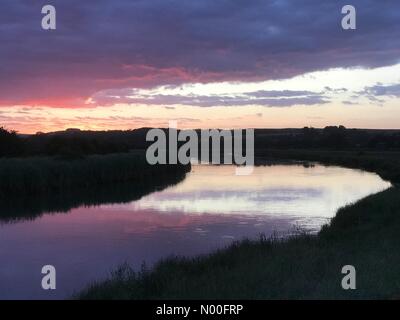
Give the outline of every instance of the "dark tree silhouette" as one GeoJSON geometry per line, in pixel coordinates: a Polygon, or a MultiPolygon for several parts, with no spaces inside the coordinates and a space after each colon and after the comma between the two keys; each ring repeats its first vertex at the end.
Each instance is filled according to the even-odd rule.
{"type": "Polygon", "coordinates": [[[16,131],[9,131],[4,128],[5,127],[0,127],[0,157],[9,156],[16,156],[20,155],[23,151],[23,143],[20,137],[17,135],[16,131]]]}

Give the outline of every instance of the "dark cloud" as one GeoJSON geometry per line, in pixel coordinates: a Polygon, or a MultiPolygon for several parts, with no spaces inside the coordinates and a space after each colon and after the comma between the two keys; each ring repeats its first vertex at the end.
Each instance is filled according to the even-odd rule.
{"type": "Polygon", "coordinates": [[[400,98],[400,84],[385,85],[381,83],[376,83],[374,86],[366,87],[361,91],[356,92],[352,98],[356,99],[364,97],[366,98],[373,104],[381,106],[385,103],[385,98],[400,98]]]}
{"type": "Polygon", "coordinates": [[[351,101],[345,100],[341,102],[343,103],[341,104],[348,105],[359,105],[359,103],[351,101]]]}
{"type": "Polygon", "coordinates": [[[387,85],[377,84],[375,86],[367,87],[360,93],[368,96],[379,97],[392,97],[399,98],[400,96],[400,84],[387,85]]]}
{"type": "Polygon", "coordinates": [[[250,98],[264,98],[266,97],[270,98],[289,97],[308,96],[312,96],[316,93],[309,91],[285,90],[259,90],[259,91],[247,93],[244,95],[250,98]]]}
{"type": "Polygon", "coordinates": [[[327,86],[324,88],[326,93],[331,93],[335,94],[340,93],[344,93],[348,92],[348,89],[344,88],[339,88],[337,89],[331,88],[327,86]]]}
{"type": "MultiPolygon", "coordinates": [[[[57,11],[57,31],[42,31],[40,25],[41,7],[50,1],[34,0],[2,0],[0,13],[0,104],[35,104],[44,103],[56,106],[79,106],[86,98],[99,91],[112,88],[147,88],[160,85],[178,85],[184,83],[222,81],[248,81],[286,78],[307,72],[335,67],[376,67],[398,63],[400,55],[400,1],[352,0],[358,11],[358,29],[354,31],[345,31],[340,28],[341,7],[349,1],[293,0],[208,0],[196,1],[174,0],[51,0],[57,11]]],[[[290,103],[290,97],[277,103],[285,104],[290,103]]]]}

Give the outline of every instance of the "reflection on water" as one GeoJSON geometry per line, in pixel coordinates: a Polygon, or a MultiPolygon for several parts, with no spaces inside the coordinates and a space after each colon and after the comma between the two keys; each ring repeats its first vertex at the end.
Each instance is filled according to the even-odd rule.
{"type": "Polygon", "coordinates": [[[0,223],[11,223],[23,220],[31,220],[36,218],[45,213],[68,213],[71,209],[83,206],[91,206],[109,203],[125,203],[140,199],[143,196],[155,191],[161,190],[167,187],[175,184],[183,180],[185,176],[186,172],[165,172],[156,184],[152,181],[144,181],[139,184],[125,182],[119,183],[111,187],[108,185],[100,185],[96,187],[76,189],[63,193],[58,193],[50,195],[44,195],[28,197],[2,197],[0,201],[0,223]]]}
{"type": "Polygon", "coordinates": [[[333,216],[339,207],[391,186],[376,175],[360,171],[336,167],[288,165],[269,166],[257,167],[251,176],[235,176],[233,166],[195,166],[182,182],[161,191],[155,192],[129,203],[75,208],[64,214],[45,214],[34,220],[0,225],[0,298],[63,298],[94,280],[103,278],[113,268],[127,260],[137,268],[144,260],[149,264],[169,255],[192,255],[205,253],[246,237],[255,238],[261,233],[269,235],[275,232],[286,232],[296,226],[315,232],[333,216]],[[51,264],[57,268],[57,291],[43,291],[40,286],[41,280],[41,266],[51,264]]]}

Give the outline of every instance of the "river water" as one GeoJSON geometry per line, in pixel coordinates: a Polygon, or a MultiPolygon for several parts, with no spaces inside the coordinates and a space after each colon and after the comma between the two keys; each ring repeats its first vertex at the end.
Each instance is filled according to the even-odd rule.
{"type": "Polygon", "coordinates": [[[106,204],[88,207],[81,206],[62,213],[47,212],[33,219],[0,224],[0,299],[55,299],[66,298],[89,283],[106,277],[112,269],[125,262],[138,269],[144,260],[150,266],[159,259],[174,255],[188,256],[207,253],[244,238],[256,238],[263,234],[267,236],[274,234],[284,236],[300,230],[316,232],[335,215],[338,208],[390,187],[390,183],[384,181],[377,175],[357,170],[331,166],[290,164],[286,165],[258,166],[250,176],[235,176],[235,166],[218,166],[208,165],[194,166],[183,181],[160,191],[149,194],[136,201],[120,204],[106,204]],[[45,291],[41,287],[41,270],[43,265],[53,265],[56,269],[56,290],[45,291]]]}

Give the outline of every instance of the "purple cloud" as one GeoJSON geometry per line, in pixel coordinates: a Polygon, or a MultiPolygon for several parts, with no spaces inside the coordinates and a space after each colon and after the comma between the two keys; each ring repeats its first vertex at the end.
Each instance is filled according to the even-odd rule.
{"type": "Polygon", "coordinates": [[[115,89],[113,90],[106,90],[96,94],[91,97],[94,103],[100,105],[127,104],[169,105],[186,105],[202,107],[231,106],[239,106],[256,105],[268,107],[288,107],[296,105],[315,105],[328,103],[330,101],[327,97],[315,92],[307,91],[277,90],[269,91],[262,90],[253,92],[249,92],[236,95],[199,95],[191,94],[187,95],[149,94],[140,93],[135,89],[115,89]]]}
{"type": "Polygon", "coordinates": [[[387,85],[377,84],[373,86],[365,88],[361,93],[367,95],[367,96],[382,97],[386,96],[387,97],[391,97],[400,98],[400,82],[399,84],[387,85]]]}
{"type": "Polygon", "coordinates": [[[351,67],[355,66],[374,67],[390,65],[399,62],[400,50],[398,43],[400,36],[400,2],[396,0],[379,1],[373,0],[353,0],[358,16],[358,29],[354,31],[345,31],[340,28],[341,8],[348,1],[292,0],[237,0],[211,0],[195,1],[173,0],[52,0],[51,4],[57,8],[57,31],[43,31],[40,26],[42,5],[49,3],[41,0],[2,0],[0,15],[0,105],[44,103],[53,106],[80,106],[89,97],[100,90],[127,88],[148,88],[161,85],[178,85],[183,83],[223,81],[248,81],[286,78],[312,71],[336,67],[351,67]]]}

